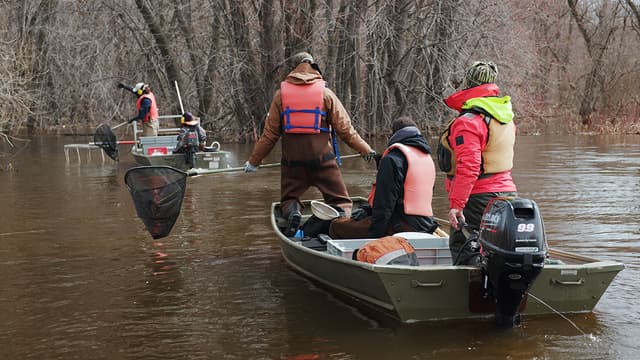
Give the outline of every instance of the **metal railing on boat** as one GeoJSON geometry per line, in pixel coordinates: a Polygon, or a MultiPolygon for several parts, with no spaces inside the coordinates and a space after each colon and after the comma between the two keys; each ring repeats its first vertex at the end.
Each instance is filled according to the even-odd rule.
{"type": "Polygon", "coordinates": [[[64,150],[66,162],[69,163],[70,159],[69,152],[71,149],[75,149],[77,155],[78,163],[81,163],[80,149],[87,149],[87,161],[91,161],[91,154],[92,150],[96,150],[97,149],[100,153],[103,163],[105,159],[104,153],[100,147],[93,144],[88,143],[86,144],[68,144],[64,145],[64,150]]]}
{"type": "MultiPolygon", "coordinates": [[[[87,162],[92,160],[91,152],[94,150],[99,150],[102,162],[105,162],[105,156],[102,148],[92,143],[86,143],[84,144],[65,144],[64,147],[65,159],[68,164],[70,161],[70,156],[69,152],[74,149],[75,149],[78,161],[78,163],[81,163],[81,159],[80,150],[82,149],[87,150],[87,162]]],[[[117,144],[138,144],[138,135],[144,131],[139,128],[137,122],[134,122],[133,133],[134,139],[125,141],[117,141],[117,144]]],[[[158,131],[159,134],[173,134],[179,132],[181,128],[160,128],[158,131]]],[[[182,115],[162,115],[157,118],[161,121],[163,120],[180,118],[182,115]]]]}

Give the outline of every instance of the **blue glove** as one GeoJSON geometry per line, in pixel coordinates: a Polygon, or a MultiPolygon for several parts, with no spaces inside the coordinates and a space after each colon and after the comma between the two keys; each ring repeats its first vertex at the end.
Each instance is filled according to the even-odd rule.
{"type": "Polygon", "coordinates": [[[248,160],[244,165],[244,171],[248,173],[249,172],[255,172],[258,170],[258,166],[256,166],[252,165],[248,160]]]}
{"type": "Polygon", "coordinates": [[[363,205],[363,206],[354,210],[351,215],[351,219],[358,221],[363,219],[369,216],[371,216],[372,212],[372,208],[367,204],[368,205],[363,205]]]}
{"type": "Polygon", "coordinates": [[[362,157],[365,161],[370,162],[376,156],[376,152],[373,150],[367,154],[362,156],[362,157]]]}

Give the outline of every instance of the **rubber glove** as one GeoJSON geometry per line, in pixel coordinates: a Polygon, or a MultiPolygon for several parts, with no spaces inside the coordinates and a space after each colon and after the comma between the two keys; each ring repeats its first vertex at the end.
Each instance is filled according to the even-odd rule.
{"type": "Polygon", "coordinates": [[[253,165],[248,161],[244,163],[244,171],[248,173],[249,172],[256,172],[258,169],[258,167],[253,165]]]}
{"type": "Polygon", "coordinates": [[[363,219],[371,215],[372,210],[370,206],[368,205],[363,205],[363,206],[354,210],[351,215],[351,219],[358,221],[363,219]]]}
{"type": "Polygon", "coordinates": [[[376,156],[376,152],[373,150],[372,150],[367,154],[362,156],[362,157],[365,161],[370,162],[376,156]]]}

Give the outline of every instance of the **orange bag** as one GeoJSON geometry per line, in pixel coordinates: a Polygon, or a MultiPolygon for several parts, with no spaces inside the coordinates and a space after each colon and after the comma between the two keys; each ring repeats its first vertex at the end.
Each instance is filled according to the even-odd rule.
{"type": "Polygon", "coordinates": [[[375,264],[384,265],[404,265],[417,266],[419,265],[417,256],[413,247],[405,238],[397,236],[386,236],[381,238],[367,242],[363,247],[355,250],[353,256],[354,260],[375,264]]]}

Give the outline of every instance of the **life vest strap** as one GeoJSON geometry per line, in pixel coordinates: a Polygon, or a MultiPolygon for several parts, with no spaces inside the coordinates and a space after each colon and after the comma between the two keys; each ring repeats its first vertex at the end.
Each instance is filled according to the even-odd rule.
{"type": "Polygon", "coordinates": [[[288,105],[282,113],[280,117],[284,119],[284,131],[296,128],[302,128],[318,130],[322,132],[329,132],[329,129],[320,127],[321,117],[326,117],[326,112],[321,111],[319,107],[317,107],[314,109],[306,109],[292,110],[288,105]],[[300,126],[302,125],[292,126],[291,123],[291,113],[299,113],[314,114],[314,124],[311,126],[300,126]]]}

